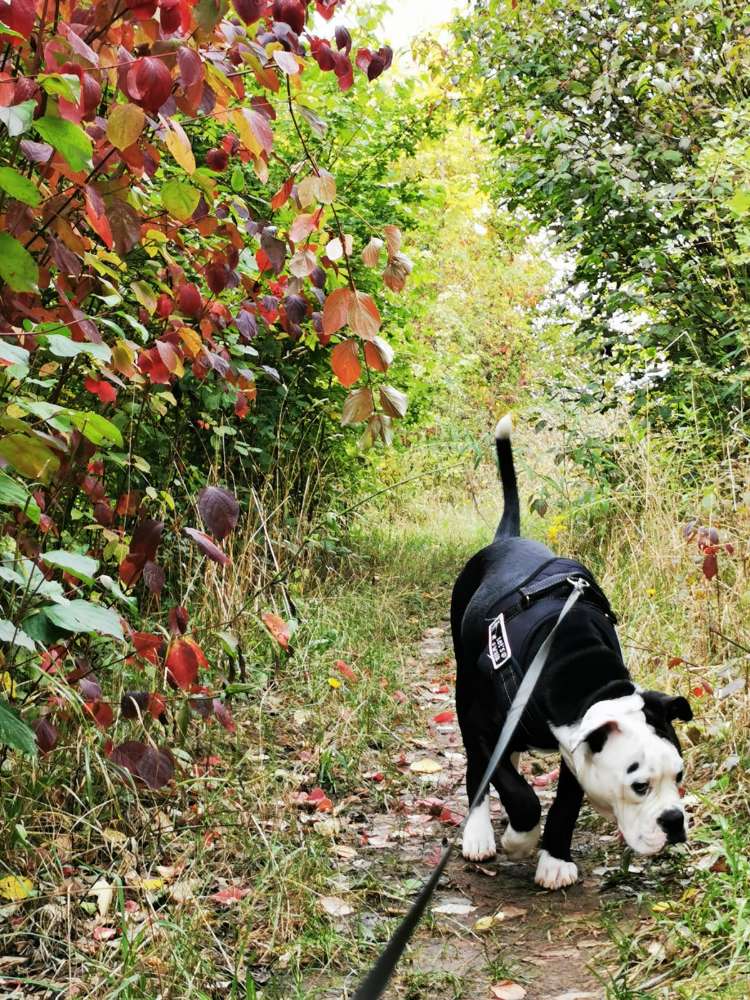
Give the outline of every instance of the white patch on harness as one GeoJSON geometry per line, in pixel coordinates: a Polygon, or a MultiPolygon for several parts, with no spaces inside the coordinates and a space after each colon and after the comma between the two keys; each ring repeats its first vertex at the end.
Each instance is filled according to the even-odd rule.
{"type": "Polygon", "coordinates": [[[494,670],[500,669],[512,656],[511,650],[507,635],[504,618],[504,614],[501,613],[490,625],[488,631],[488,649],[494,670]]]}

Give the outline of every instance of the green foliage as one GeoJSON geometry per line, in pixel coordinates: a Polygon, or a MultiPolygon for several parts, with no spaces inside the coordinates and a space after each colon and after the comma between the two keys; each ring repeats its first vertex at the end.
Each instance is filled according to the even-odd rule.
{"type": "Polygon", "coordinates": [[[746,4],[701,0],[577,3],[546,0],[511,5],[502,0],[479,0],[474,13],[458,26],[467,113],[482,120],[497,151],[495,196],[513,211],[525,210],[576,256],[568,287],[576,289],[576,310],[566,318],[595,366],[596,382],[583,395],[606,408],[625,395],[654,421],[686,428],[696,421],[709,438],[738,427],[743,418],[748,367],[750,292],[748,279],[750,146],[747,141],[748,13],[746,4]]]}
{"type": "MultiPolygon", "coordinates": [[[[262,491],[283,484],[284,529],[323,510],[333,532],[336,512],[350,501],[358,466],[351,431],[340,429],[343,409],[365,445],[392,440],[394,420],[405,414],[403,382],[386,373],[395,353],[387,341],[408,309],[396,301],[412,265],[400,246],[423,192],[396,175],[397,163],[441,124],[419,101],[415,80],[383,86],[375,79],[390,67],[391,50],[364,48],[383,11],[354,12],[353,34],[324,29],[300,0],[261,5],[239,1],[233,6],[209,4],[112,9],[97,2],[77,11],[73,30],[54,5],[19,4],[0,12],[9,107],[0,108],[0,310],[0,573],[2,577],[0,661],[25,716],[68,727],[89,715],[103,730],[129,716],[116,711],[123,685],[144,689],[144,726],[162,717],[160,698],[177,699],[183,716],[199,676],[206,691],[219,684],[220,644],[214,637],[185,637],[199,558],[223,568],[232,560],[226,537],[262,491]],[[209,480],[232,485],[221,493],[232,512],[231,529],[201,503],[201,493],[209,480]],[[355,407],[333,358],[342,341],[356,361],[355,407]],[[361,259],[372,237],[384,244],[378,261],[361,259]],[[331,319],[334,297],[346,303],[338,323],[331,319]],[[338,472],[338,494],[328,498],[324,486],[338,472]]],[[[144,781],[171,769],[129,756],[123,764],[144,781]]],[[[339,0],[326,0],[324,21],[336,14],[339,0]]],[[[45,752],[58,738],[45,729],[45,752]]]]}

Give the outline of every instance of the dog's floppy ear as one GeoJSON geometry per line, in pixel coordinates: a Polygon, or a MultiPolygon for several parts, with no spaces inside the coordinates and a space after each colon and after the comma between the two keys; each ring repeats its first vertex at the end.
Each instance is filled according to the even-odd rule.
{"type": "Polygon", "coordinates": [[[618,723],[614,720],[610,720],[597,727],[581,737],[578,741],[578,746],[582,742],[586,742],[592,753],[597,753],[601,751],[609,735],[615,732],[621,731],[618,723]]]}
{"type": "Polygon", "coordinates": [[[612,701],[601,701],[593,704],[585,713],[579,723],[571,749],[575,750],[585,742],[593,753],[599,753],[610,735],[621,730],[616,710],[613,705],[612,701]]]}
{"type": "Polygon", "coordinates": [[[690,705],[687,699],[682,696],[672,696],[661,692],[649,691],[644,693],[644,701],[653,703],[663,714],[666,720],[670,722],[677,720],[688,722],[693,719],[693,713],[690,705]]]}

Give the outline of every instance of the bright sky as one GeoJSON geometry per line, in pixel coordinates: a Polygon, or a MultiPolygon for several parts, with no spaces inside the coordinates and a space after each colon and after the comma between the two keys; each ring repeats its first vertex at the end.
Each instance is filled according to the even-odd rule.
{"type": "Polygon", "coordinates": [[[467,9],[469,0],[392,0],[393,11],[384,20],[383,37],[397,50],[408,46],[415,37],[450,20],[455,12],[467,9]]]}

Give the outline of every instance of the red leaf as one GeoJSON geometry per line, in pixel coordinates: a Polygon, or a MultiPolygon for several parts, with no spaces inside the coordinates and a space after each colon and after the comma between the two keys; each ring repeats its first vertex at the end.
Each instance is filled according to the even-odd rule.
{"type": "Polygon", "coordinates": [[[136,59],[126,73],[126,83],[128,96],[145,109],[154,112],[158,111],[170,95],[172,88],[172,80],[170,72],[163,59],[148,56],[136,59]]]}
{"type": "Polygon", "coordinates": [[[187,609],[181,606],[176,606],[170,609],[168,617],[171,634],[175,636],[184,634],[186,632],[189,619],[187,609]]]}
{"type": "Polygon", "coordinates": [[[97,396],[102,403],[111,403],[115,401],[117,397],[117,389],[110,383],[104,380],[96,380],[88,376],[83,383],[87,391],[97,396]]]}
{"type": "Polygon", "coordinates": [[[0,21],[9,28],[19,33],[23,38],[10,37],[2,33],[0,28],[0,38],[4,43],[8,43],[13,46],[19,46],[24,44],[23,40],[31,37],[35,19],[35,9],[34,0],[10,0],[10,2],[4,2],[0,9],[0,21]]]}
{"type": "Polygon", "coordinates": [[[230,733],[236,732],[236,726],[229,706],[219,699],[213,699],[213,705],[214,715],[222,726],[230,733]]]}
{"type": "Polygon", "coordinates": [[[171,646],[165,662],[169,678],[179,687],[183,690],[188,690],[197,679],[199,666],[198,656],[192,644],[184,639],[178,639],[171,646]]]}
{"type": "Polygon", "coordinates": [[[108,249],[112,249],[114,242],[112,231],[106,215],[103,199],[96,189],[90,185],[85,185],[85,208],[87,217],[92,227],[104,242],[108,249]]]}
{"type": "Polygon", "coordinates": [[[402,704],[407,701],[407,697],[402,690],[396,690],[393,694],[393,698],[397,703],[402,704]]]}
{"type": "Polygon", "coordinates": [[[250,891],[250,889],[237,887],[228,887],[218,891],[207,898],[223,905],[231,905],[243,899],[250,891]]]}
{"type": "Polygon", "coordinates": [[[149,696],[147,708],[150,715],[156,720],[162,719],[166,712],[166,700],[163,695],[157,692],[152,692],[149,696]]]}
{"type": "Polygon", "coordinates": [[[362,371],[359,359],[359,351],[357,343],[351,338],[336,345],[331,352],[331,365],[335,376],[344,387],[348,388],[356,382],[360,376],[362,371]]]}
{"type": "Polygon", "coordinates": [[[705,556],[703,561],[702,568],[703,573],[706,579],[710,580],[717,576],[718,572],[718,561],[716,551],[709,551],[705,556]]]}
{"type": "Polygon", "coordinates": [[[272,636],[284,650],[289,650],[290,630],[289,625],[278,616],[270,612],[267,612],[261,615],[261,620],[269,632],[272,636]]]}
{"type": "Polygon", "coordinates": [[[447,806],[441,810],[438,816],[439,821],[448,824],[455,826],[460,826],[462,822],[462,818],[452,811],[447,806]]]}
{"type": "Polygon", "coordinates": [[[348,288],[340,288],[333,291],[325,300],[323,311],[323,332],[329,335],[334,333],[347,324],[350,305],[354,299],[354,293],[348,288]]]}
{"type": "Polygon", "coordinates": [[[293,178],[289,178],[284,183],[280,189],[274,194],[271,200],[271,207],[273,211],[278,211],[286,202],[290,197],[293,187],[293,178]]]}
{"type": "Polygon", "coordinates": [[[124,585],[129,588],[135,585],[140,578],[147,559],[143,553],[136,553],[127,556],[120,564],[119,569],[119,576],[124,585]]]}
{"type": "Polygon", "coordinates": [[[146,745],[139,741],[126,741],[111,749],[108,754],[111,761],[120,766],[135,774],[138,761],[146,749],[146,745]]]}
{"type": "Polygon", "coordinates": [[[353,669],[344,661],[339,659],[335,661],[335,667],[345,678],[353,682],[357,681],[357,676],[353,669]]]}
{"type": "Polygon", "coordinates": [[[455,713],[451,710],[447,710],[437,714],[433,717],[433,721],[438,724],[452,722],[455,718],[455,713]]]}
{"type": "Polygon", "coordinates": [[[204,523],[213,536],[220,541],[233,531],[238,522],[240,509],[238,501],[233,494],[226,490],[215,486],[210,486],[202,489],[198,492],[197,499],[198,510],[204,523]]]}
{"type": "Polygon", "coordinates": [[[184,528],[183,530],[206,556],[213,561],[226,566],[230,561],[229,556],[220,549],[205,533],[193,528],[184,528]]]}
{"type": "Polygon", "coordinates": [[[92,936],[94,941],[100,942],[109,940],[115,937],[117,932],[115,928],[108,926],[98,926],[94,928],[92,936]]]}
{"type": "Polygon", "coordinates": [[[159,664],[165,641],[163,637],[156,634],[141,632],[136,632],[131,634],[131,640],[135,648],[138,655],[155,665],[159,664]]]}
{"type": "Polygon", "coordinates": [[[130,553],[144,554],[144,561],[154,561],[165,523],[150,518],[146,518],[139,522],[133,533],[130,546],[130,553]]]}
{"type": "Polygon", "coordinates": [[[261,16],[267,12],[268,4],[268,0],[232,0],[233,5],[237,13],[246,24],[252,24],[259,20],[261,16]]]}
{"type": "Polygon", "coordinates": [[[106,729],[114,723],[114,715],[111,707],[108,703],[99,701],[84,702],[84,709],[91,717],[99,728],[106,729]]]}

